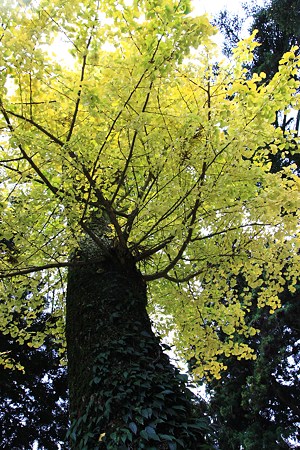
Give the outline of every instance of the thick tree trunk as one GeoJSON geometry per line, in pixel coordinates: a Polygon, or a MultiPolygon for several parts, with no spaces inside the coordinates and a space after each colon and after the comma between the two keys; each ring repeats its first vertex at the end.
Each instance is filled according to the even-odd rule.
{"type": "MultiPolygon", "coordinates": [[[[191,393],[185,387],[182,378],[169,362],[151,328],[151,324],[146,309],[146,287],[142,277],[129,255],[121,258],[115,250],[111,250],[110,255],[102,258],[101,262],[95,262],[92,257],[89,266],[72,267],[69,273],[67,300],[67,323],[66,327],[69,371],[70,413],[72,424],[70,432],[71,445],[73,449],[179,449],[192,450],[200,448],[203,443],[201,420],[194,419],[193,414],[197,408],[193,405],[191,393]]],[[[86,260],[90,256],[82,249],[77,258],[86,260]]]]}

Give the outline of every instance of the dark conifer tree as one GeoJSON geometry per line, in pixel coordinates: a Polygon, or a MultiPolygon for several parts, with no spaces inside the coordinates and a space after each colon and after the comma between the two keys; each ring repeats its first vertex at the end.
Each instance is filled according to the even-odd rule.
{"type": "MultiPolygon", "coordinates": [[[[233,357],[222,359],[228,368],[221,380],[213,380],[208,385],[208,390],[211,396],[209,407],[211,416],[218,428],[218,445],[221,450],[234,450],[281,449],[298,448],[300,439],[300,389],[299,374],[300,352],[300,285],[294,293],[289,292],[289,279],[281,296],[282,307],[270,316],[268,308],[260,309],[254,302],[248,314],[248,323],[261,330],[259,334],[253,336],[251,340],[257,359],[252,361],[238,360],[233,357]]],[[[274,0],[266,3],[264,7],[253,7],[246,12],[254,18],[249,32],[258,29],[256,39],[260,44],[255,51],[253,64],[249,68],[249,72],[265,72],[268,81],[275,74],[281,57],[291,46],[300,44],[300,29],[299,22],[300,4],[299,0],[274,0]]],[[[224,52],[228,56],[239,39],[243,21],[236,16],[232,17],[226,12],[221,12],[215,21],[225,37],[224,52]]],[[[286,153],[283,159],[282,154],[270,155],[272,173],[277,172],[284,166],[295,163],[299,173],[300,155],[296,142],[286,153]]],[[[283,129],[295,129],[295,138],[299,131],[299,111],[288,117],[278,111],[275,127],[279,126],[283,129]]],[[[236,283],[243,285],[244,281],[237,276],[236,283]]],[[[254,299],[258,293],[253,292],[254,299]]]]}
{"type": "MultiPolygon", "coordinates": [[[[12,360],[18,360],[23,367],[25,371],[0,367],[0,420],[1,425],[0,440],[0,448],[4,450],[30,450],[36,442],[39,450],[47,450],[66,449],[68,445],[64,443],[68,425],[67,396],[67,376],[66,369],[60,364],[59,347],[51,338],[47,338],[43,346],[37,349],[28,347],[25,342],[22,346],[10,335],[0,333],[0,352],[7,352],[12,360]]],[[[31,327],[32,331],[45,326],[46,322],[54,319],[48,314],[42,312],[31,327]]],[[[19,321],[24,321],[20,312],[19,321]]]]}

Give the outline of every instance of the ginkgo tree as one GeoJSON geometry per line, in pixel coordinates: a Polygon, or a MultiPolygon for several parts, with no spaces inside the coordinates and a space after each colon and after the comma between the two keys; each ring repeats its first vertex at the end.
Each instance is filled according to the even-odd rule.
{"type": "MultiPolygon", "coordinates": [[[[288,279],[292,291],[299,261],[299,182],[292,165],[270,174],[270,154],[294,148],[298,138],[293,130],[286,133],[274,126],[277,110],[286,112],[299,107],[298,84],[295,77],[300,65],[294,49],[284,55],[274,78],[266,83],[264,73],[249,78],[244,65],[251,60],[255,44],[252,36],[239,44],[230,63],[216,60],[215,48],[211,40],[214,30],[205,16],[193,17],[188,0],[154,0],[130,1],[75,0],[71,2],[39,0],[31,2],[1,2],[1,133],[1,270],[1,325],[3,332],[30,346],[41,346],[47,334],[66,344],[69,378],[71,427],[68,438],[73,449],[149,449],[204,448],[205,424],[182,377],[171,365],[151,327],[150,313],[157,331],[164,335],[172,329],[177,353],[193,363],[195,377],[219,376],[224,367],[216,359],[222,353],[240,358],[253,358],[253,351],[243,342],[219,339],[219,334],[252,336],[258,331],[245,325],[244,316],[252,301],[252,289],[259,289],[258,304],[274,311],[280,304],[278,297],[288,279]],[[33,333],[31,325],[44,308],[54,316],[39,332],[33,333]],[[232,274],[242,276],[246,281],[242,294],[232,274]],[[58,44],[72,56],[63,58],[54,55],[58,44]],[[22,328],[14,318],[15,313],[24,315],[22,328]]],[[[19,364],[4,353],[1,360],[9,367],[19,364]]]]}

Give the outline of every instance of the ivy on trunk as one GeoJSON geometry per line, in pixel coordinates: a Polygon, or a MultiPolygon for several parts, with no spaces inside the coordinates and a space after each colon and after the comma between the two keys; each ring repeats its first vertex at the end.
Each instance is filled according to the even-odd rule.
{"type": "MultiPolygon", "coordinates": [[[[164,352],[159,340],[153,333],[150,320],[146,310],[147,300],[146,285],[141,274],[136,268],[132,258],[129,254],[121,257],[117,249],[109,248],[109,255],[90,261],[90,265],[83,267],[72,267],[69,272],[67,299],[67,337],[69,372],[70,406],[72,425],[69,435],[72,448],[79,449],[187,449],[193,450],[203,448],[204,441],[203,434],[208,428],[206,421],[197,417],[200,413],[199,406],[192,402],[193,395],[186,386],[186,379],[172,365],[164,352]]],[[[82,250],[79,257],[84,260],[87,256],[82,250]]]]}

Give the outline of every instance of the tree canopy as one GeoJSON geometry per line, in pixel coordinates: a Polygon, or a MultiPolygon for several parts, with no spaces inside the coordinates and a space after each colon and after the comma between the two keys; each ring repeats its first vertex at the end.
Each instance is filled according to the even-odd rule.
{"type": "MultiPolygon", "coordinates": [[[[253,35],[239,44],[231,62],[220,61],[216,70],[216,52],[210,38],[214,31],[207,18],[190,16],[190,2],[182,0],[146,1],[81,1],[67,2],[42,0],[13,5],[2,1],[0,126],[1,130],[1,262],[1,328],[22,344],[39,347],[48,334],[64,342],[66,267],[77,264],[69,257],[87,235],[105,252],[104,239],[110,239],[121,252],[131,252],[149,287],[149,312],[165,316],[156,326],[163,334],[173,328],[178,352],[187,359],[195,358],[194,376],[212,375],[218,377],[223,365],[216,359],[219,354],[251,359],[255,354],[246,342],[219,339],[219,334],[253,336],[257,330],[245,322],[245,314],[252,302],[252,290],[258,288],[258,307],[267,306],[272,314],[280,304],[279,295],[288,279],[291,293],[295,290],[299,252],[298,222],[299,182],[292,164],[275,173],[270,173],[270,154],[290,150],[299,139],[293,132],[273,127],[277,112],[299,107],[297,72],[300,62],[293,49],[281,57],[279,70],[266,85],[264,72],[248,77],[244,63],[251,62],[256,45],[253,35]],[[30,326],[45,306],[45,297],[56,320],[48,321],[43,331],[33,333],[30,326]],[[51,44],[62,45],[70,52],[71,58],[55,56],[51,44]],[[93,225],[96,219],[105,223],[105,236],[99,234],[93,225]],[[246,281],[241,293],[232,274],[243,276],[246,281]],[[14,315],[21,312],[29,327],[19,327],[14,315]],[[24,290],[33,293],[24,298],[24,290]],[[287,266],[285,279],[281,274],[287,266]]],[[[3,363],[10,368],[9,354],[2,354],[3,363]]]]}

